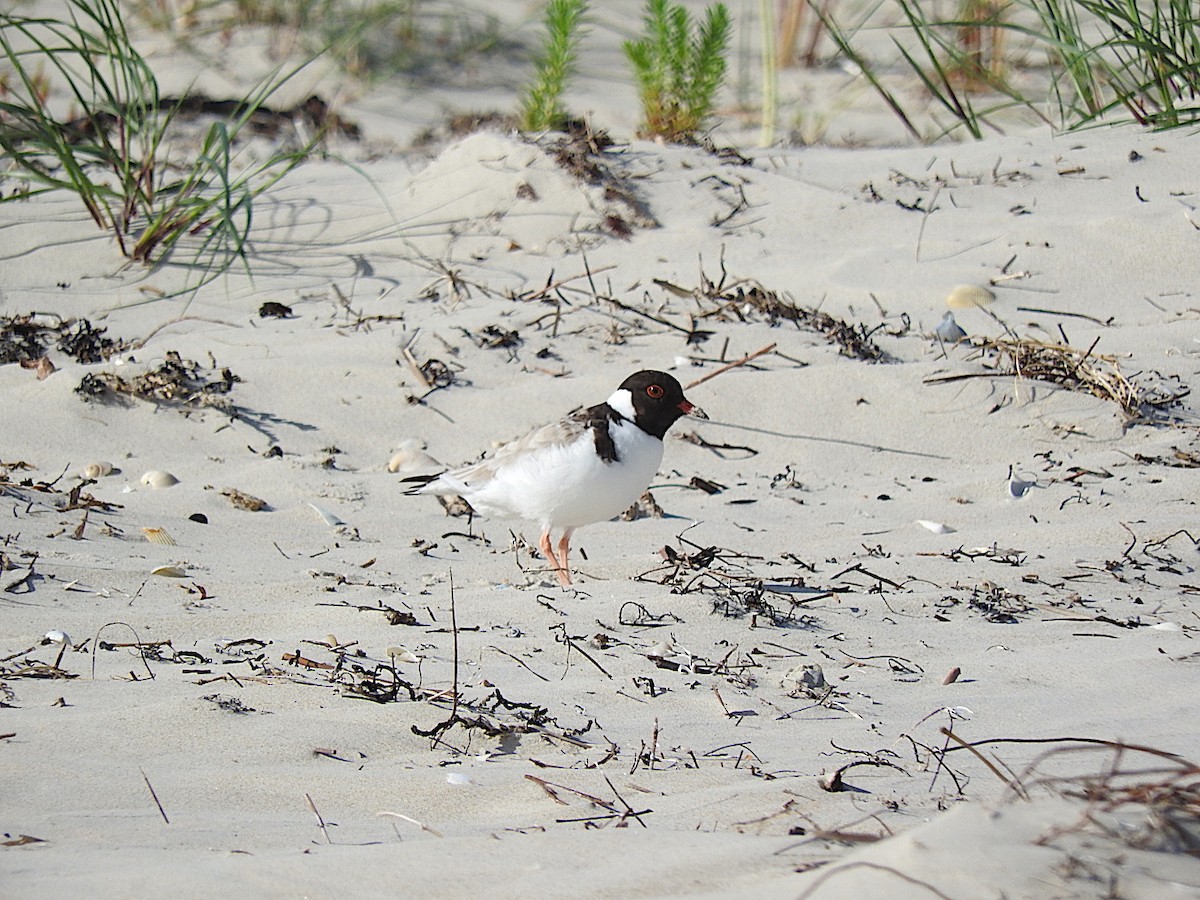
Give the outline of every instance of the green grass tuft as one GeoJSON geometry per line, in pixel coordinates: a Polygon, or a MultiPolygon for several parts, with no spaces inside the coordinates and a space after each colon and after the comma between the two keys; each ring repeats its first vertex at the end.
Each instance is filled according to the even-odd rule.
{"type": "Polygon", "coordinates": [[[697,26],[684,6],[670,4],[669,0],[647,0],[644,17],[645,36],[637,41],[626,41],[624,48],[639,86],[644,118],[642,134],[678,141],[694,136],[712,115],[716,94],[724,81],[731,26],[728,10],[722,2],[707,7],[703,22],[697,26]]]}
{"type": "Polygon", "coordinates": [[[574,74],[582,22],[587,9],[587,0],[548,0],[545,16],[546,34],[541,54],[536,62],[535,78],[523,95],[521,105],[521,128],[527,131],[538,131],[563,128],[568,116],[562,104],[562,97],[569,79],[574,74]]]}

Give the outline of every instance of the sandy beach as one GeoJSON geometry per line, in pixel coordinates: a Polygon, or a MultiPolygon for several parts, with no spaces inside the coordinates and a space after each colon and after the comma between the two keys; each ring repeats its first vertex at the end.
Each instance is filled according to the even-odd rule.
{"type": "MultiPolygon", "coordinates": [[[[7,896],[257,896],[610,897],[1200,897],[1196,697],[1200,687],[1196,506],[1200,161],[1192,133],[1115,127],[1062,135],[1034,126],[977,141],[901,146],[886,113],[865,100],[855,113],[874,123],[873,146],[755,146],[745,123],[728,116],[707,148],[638,140],[632,86],[612,87],[620,37],[604,23],[640,8],[624,1],[605,14],[569,104],[610,135],[523,135],[499,125],[412,142],[455,110],[512,109],[523,63],[505,56],[463,83],[359,91],[338,112],[361,128],[257,198],[248,264],[182,296],[193,270],[127,264],[69,194],[0,205],[0,794],[0,894],[7,896]],[[711,417],[675,425],[643,515],[581,528],[573,543],[574,589],[561,588],[537,552],[534,524],[449,515],[436,498],[405,496],[403,478],[455,465],[605,396],[641,368],[669,370],[711,417]],[[966,336],[937,333],[948,312],[966,336]]],[[[160,33],[145,34],[148,58],[181,85],[197,71],[160,33]]]]}

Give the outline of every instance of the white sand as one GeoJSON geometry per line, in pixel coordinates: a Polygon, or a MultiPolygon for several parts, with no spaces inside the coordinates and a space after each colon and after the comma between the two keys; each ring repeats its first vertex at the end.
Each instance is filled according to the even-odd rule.
{"type": "MultiPolygon", "coordinates": [[[[606,156],[660,226],[614,238],[602,222],[629,209],[565,174],[543,148],[493,132],[453,141],[437,157],[304,165],[259,202],[251,280],[236,271],[186,302],[144,292],[179,288],[185,272],[131,270],[67,197],[0,206],[4,280],[0,314],[83,316],[145,346],[96,367],[50,352],[58,371],[44,381],[16,365],[0,366],[0,514],[4,519],[0,638],[0,833],[41,842],[0,848],[4,896],[207,896],[237,888],[256,896],[815,896],[964,897],[1108,896],[1196,896],[1200,883],[1195,857],[1127,846],[1146,811],[1128,804],[1081,836],[1083,805],[1038,782],[1046,775],[1097,776],[1114,762],[1104,748],[1076,749],[1027,768],[1058,743],[991,743],[980,752],[1030,791],[1026,803],[965,749],[946,754],[953,776],[928,757],[949,724],[963,740],[1073,738],[1125,741],[1199,759],[1194,470],[1163,464],[1195,450],[1195,401],[1185,397],[1162,424],[1127,424],[1115,403],[1029,379],[997,376],[930,384],[928,378],[984,371],[976,351],[931,340],[952,286],[1000,280],[988,309],[955,310],[959,324],[976,338],[1015,334],[1112,355],[1138,384],[1188,386],[1197,379],[1200,167],[1191,136],[1116,129],[1059,137],[1040,133],[930,148],[763,150],[734,167],[703,151],[633,142],[606,156]],[[606,394],[636,368],[672,368],[685,383],[773,342],[779,351],[687,391],[713,419],[676,426],[654,494],[669,518],[592,525],[577,536],[578,591],[561,591],[524,544],[514,555],[509,529],[535,537],[524,524],[447,519],[433,497],[407,498],[386,463],[408,441],[450,465],[606,394]],[[284,654],[347,665],[377,666],[402,646],[424,661],[399,665],[401,678],[444,693],[455,684],[450,575],[459,630],[457,686],[465,704],[492,696],[546,709],[544,730],[498,738],[455,725],[437,746],[415,733],[449,717],[448,703],[353,699],[323,670],[287,665],[284,654]],[[893,363],[850,360],[820,335],[753,316],[699,322],[714,335],[698,347],[683,338],[702,306],[653,284],[719,280],[722,255],[729,277],[867,328],[893,363]],[[240,377],[228,398],[243,413],[84,402],[74,391],[87,372],[137,374],[173,352],[240,377]],[[664,544],[686,553],[716,546],[775,590],[764,598],[791,623],[714,611],[713,591],[673,591],[654,570],[664,544]],[[19,486],[26,479],[69,491],[84,465],[100,459],[120,469],[85,489],[112,511],[63,511],[64,495],[19,486]],[[36,644],[48,629],[64,629],[81,648],[61,660],[72,680],[17,677],[26,660],[52,664],[57,648],[36,644]],[[423,402],[402,348],[451,365],[459,381],[423,402]],[[835,691],[824,704],[789,694],[793,666],[817,663],[835,691]],[[170,641],[163,660],[141,661],[132,649],[96,650],[101,641],[170,641]],[[861,759],[892,764],[848,769],[845,792],[823,791],[819,778],[861,759]],[[236,510],[221,492],[232,487],[266,500],[263,512],[236,510]],[[486,326],[519,333],[515,348],[478,346],[486,326]],[[148,469],[173,472],[180,484],[156,491],[138,483],[148,469]],[[389,625],[377,605],[412,612],[418,625],[389,625]],[[292,319],[258,318],[266,300],[292,306],[292,319]],[[1021,500],[1008,496],[1009,470],[1034,485],[1021,500]],[[857,848],[824,834],[837,831],[884,841],[857,848]],[[686,487],[694,475],[727,487],[714,496],[686,487]],[[144,541],[142,527],[165,528],[175,547],[144,541]],[[525,298],[560,280],[562,303],[525,298]],[[711,450],[679,438],[686,434],[750,450],[711,450]],[[1015,612],[1012,622],[988,621],[986,605],[1015,612]],[[182,566],[185,578],[151,576],[162,565],[182,566]],[[665,624],[637,624],[638,604],[665,624]]],[[[528,710],[499,707],[485,718],[513,727],[528,710]]],[[[1127,753],[1123,768],[1150,769],[1162,759],[1127,753]]]]}

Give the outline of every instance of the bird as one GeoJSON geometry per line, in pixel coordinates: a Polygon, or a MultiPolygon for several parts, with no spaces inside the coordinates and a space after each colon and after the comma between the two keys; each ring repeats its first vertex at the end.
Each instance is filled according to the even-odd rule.
{"type": "Polygon", "coordinates": [[[689,401],[677,379],[663,371],[641,370],[627,377],[606,401],[572,413],[501,446],[475,463],[433,475],[418,475],[403,480],[420,484],[404,492],[409,495],[427,494],[463,497],[474,511],[490,517],[527,520],[541,527],[538,548],[564,587],[572,584],[568,561],[571,537],[578,527],[611,519],[626,510],[645,492],[661,464],[665,432],[681,417],[709,418],[702,409],[689,401]],[[562,529],[556,550],[550,535],[554,529],[562,529]]]}

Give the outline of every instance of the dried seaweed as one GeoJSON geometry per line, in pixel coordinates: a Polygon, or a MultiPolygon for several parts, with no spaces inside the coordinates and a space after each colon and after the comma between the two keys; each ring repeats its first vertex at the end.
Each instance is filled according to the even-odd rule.
{"type": "Polygon", "coordinates": [[[631,235],[631,226],[643,228],[656,228],[659,224],[644,201],[639,198],[631,183],[614,171],[607,158],[615,144],[604,130],[594,130],[587,121],[573,120],[566,125],[565,134],[550,141],[546,148],[559,166],[580,180],[590,185],[603,187],[605,200],[620,205],[621,214],[610,209],[604,218],[604,230],[614,236],[626,239],[631,235]]]}
{"type": "Polygon", "coordinates": [[[106,337],[106,328],[97,328],[88,319],[65,319],[55,314],[31,313],[20,316],[0,316],[0,365],[12,363],[30,364],[44,358],[48,349],[52,346],[65,353],[81,364],[92,364],[101,362],[132,347],[132,342],[106,337]]]}
{"type": "Polygon", "coordinates": [[[1044,833],[1035,843],[1044,847],[1069,834],[1098,834],[1138,849],[1200,857],[1200,766],[1178,754],[1145,745],[1087,737],[995,738],[967,742],[945,727],[941,732],[959,744],[941,751],[940,756],[964,750],[987,762],[980,748],[1004,744],[1021,745],[1050,745],[1050,749],[1036,758],[1021,774],[1007,777],[993,767],[992,771],[1008,784],[1014,798],[1027,799],[1035,787],[1087,804],[1076,822],[1044,833]],[[1103,755],[1091,773],[1060,774],[1064,756],[1103,755]],[[1151,764],[1134,768],[1129,761],[1148,758],[1151,764]],[[1059,772],[1049,774],[1050,762],[1059,772]]]}
{"type": "Polygon", "coordinates": [[[1009,335],[1003,338],[972,338],[970,344],[974,352],[973,358],[982,361],[986,371],[926,378],[925,384],[938,384],[979,377],[1013,377],[1050,383],[1070,391],[1088,394],[1116,404],[1125,416],[1127,425],[1164,422],[1168,419],[1167,411],[1176,407],[1191,391],[1186,385],[1161,378],[1149,385],[1137,376],[1128,376],[1122,372],[1116,355],[1094,353],[1099,337],[1085,352],[1066,345],[1009,335]]]}
{"type": "Polygon", "coordinates": [[[790,589],[801,586],[798,579],[783,579],[770,583],[750,568],[749,563],[763,561],[759,557],[716,546],[702,546],[684,538],[681,533],[677,538],[683,546],[676,548],[665,546],[660,550],[664,565],[638,575],[638,579],[671,586],[673,594],[699,593],[709,598],[713,611],[732,618],[750,617],[754,622],[761,616],[775,626],[812,627],[812,617],[799,613],[803,603],[793,596],[790,589]]]}
{"type": "MultiPolygon", "coordinates": [[[[656,278],[655,283],[676,296],[693,297],[703,310],[699,318],[706,320],[746,322],[764,321],[773,327],[785,322],[795,325],[797,329],[813,333],[838,346],[842,356],[869,362],[891,362],[891,357],[874,342],[874,336],[885,328],[882,324],[869,329],[862,323],[852,325],[816,308],[797,305],[785,296],[751,280],[744,280],[726,287],[727,276],[722,259],[720,279],[714,282],[701,271],[701,284],[696,289],[687,289],[656,278]]],[[[908,322],[904,317],[900,331],[893,334],[902,334],[908,331],[908,322]]]]}
{"type": "Polygon", "coordinates": [[[159,365],[138,375],[126,378],[114,372],[87,373],[76,390],[86,401],[121,402],[134,398],[162,405],[199,409],[212,408],[235,416],[239,409],[226,397],[241,379],[228,368],[217,369],[215,363],[208,369],[193,361],[183,359],[176,351],[170,351],[159,365]]]}

